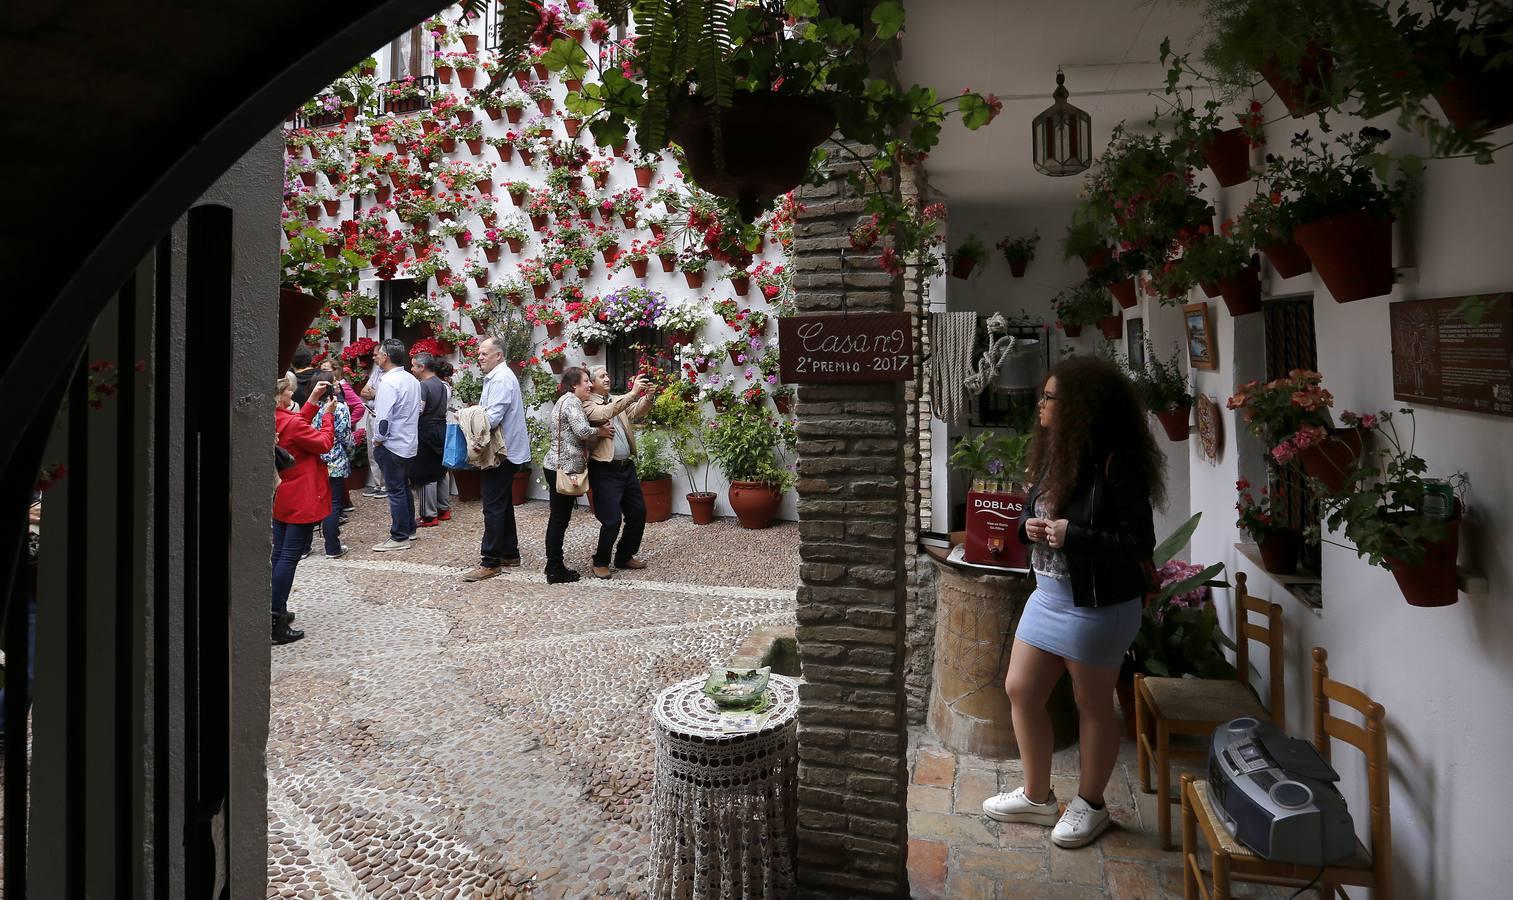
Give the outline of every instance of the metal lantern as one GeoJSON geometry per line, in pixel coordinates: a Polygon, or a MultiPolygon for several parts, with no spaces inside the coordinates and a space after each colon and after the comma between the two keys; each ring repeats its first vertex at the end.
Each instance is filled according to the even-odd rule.
{"type": "Polygon", "coordinates": [[[1053,94],[1054,103],[1034,118],[1032,128],[1033,163],[1036,170],[1049,176],[1071,176],[1087,170],[1091,163],[1091,120],[1089,114],[1067,102],[1069,94],[1064,85],[1064,75],[1059,69],[1056,76],[1057,86],[1053,94]]]}

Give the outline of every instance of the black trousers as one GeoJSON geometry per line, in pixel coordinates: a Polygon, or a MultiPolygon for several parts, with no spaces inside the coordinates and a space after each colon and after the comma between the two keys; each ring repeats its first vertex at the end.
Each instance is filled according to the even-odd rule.
{"type": "Polygon", "coordinates": [[[565,569],[564,556],[564,540],[573,510],[579,497],[557,492],[555,488],[556,471],[543,468],[549,499],[549,520],[546,528],[545,541],[546,569],[548,573],[565,569]]]}
{"type": "Polygon", "coordinates": [[[601,526],[597,547],[593,559],[594,566],[622,565],[639,552],[645,528],[647,509],[633,461],[622,463],[589,461],[589,483],[594,495],[594,509],[601,526]]]}
{"type": "Polygon", "coordinates": [[[480,470],[484,525],[481,549],[481,566],[497,567],[507,560],[518,560],[520,556],[516,522],[512,498],[513,478],[519,466],[515,463],[505,460],[493,468],[480,470]]]}

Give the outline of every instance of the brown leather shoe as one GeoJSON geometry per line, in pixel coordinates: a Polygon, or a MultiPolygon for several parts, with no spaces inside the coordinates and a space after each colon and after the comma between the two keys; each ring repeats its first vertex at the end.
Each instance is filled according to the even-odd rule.
{"type": "Polygon", "coordinates": [[[610,579],[612,574],[610,568],[606,566],[599,566],[595,565],[591,570],[595,577],[602,579],[610,579]]]}
{"type": "Polygon", "coordinates": [[[627,570],[641,570],[647,568],[647,564],[635,557],[633,557],[622,563],[617,564],[616,568],[627,570]]]}
{"type": "Polygon", "coordinates": [[[501,566],[506,567],[519,567],[522,565],[522,561],[519,557],[511,559],[505,559],[501,561],[501,566]]]}
{"type": "Polygon", "coordinates": [[[501,567],[487,567],[481,565],[463,574],[462,579],[467,582],[478,582],[499,575],[501,571],[501,567]]]}

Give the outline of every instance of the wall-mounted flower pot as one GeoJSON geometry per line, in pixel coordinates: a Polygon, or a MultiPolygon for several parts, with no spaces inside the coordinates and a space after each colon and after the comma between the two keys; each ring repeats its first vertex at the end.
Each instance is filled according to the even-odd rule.
{"type": "Polygon", "coordinates": [[[1112,258],[1112,250],[1106,246],[1088,254],[1080,256],[1086,267],[1090,271],[1107,265],[1112,258]]]}
{"type": "Polygon", "coordinates": [[[1279,275],[1285,278],[1296,277],[1312,270],[1312,264],[1306,253],[1297,243],[1290,241],[1284,244],[1267,245],[1259,248],[1279,275]]]}
{"type": "Polygon", "coordinates": [[[1083,329],[1083,325],[1079,324],[1073,324],[1061,323],[1061,326],[1066,336],[1070,338],[1075,338],[1079,337],[1083,329]]]}
{"type": "Polygon", "coordinates": [[[538,62],[532,64],[532,69],[537,79],[547,79],[550,73],[544,64],[538,62]]]}
{"type": "Polygon", "coordinates": [[[1265,570],[1275,574],[1290,575],[1295,573],[1303,543],[1302,535],[1296,531],[1286,530],[1271,533],[1257,543],[1265,570]]]}
{"type": "Polygon", "coordinates": [[[1225,304],[1232,318],[1260,312],[1262,303],[1259,259],[1253,255],[1251,264],[1247,266],[1238,274],[1219,280],[1218,285],[1225,304]]]}
{"type": "Polygon", "coordinates": [[[512,505],[517,506],[523,505],[528,501],[531,473],[529,467],[516,470],[512,480],[512,505]]]}
{"type": "Polygon", "coordinates": [[[951,270],[951,276],[960,279],[966,279],[971,276],[976,266],[976,260],[970,256],[958,254],[952,257],[951,270]]]}
{"type": "Polygon", "coordinates": [[[1413,564],[1389,555],[1385,559],[1406,601],[1411,605],[1421,607],[1439,607],[1454,604],[1458,599],[1456,564],[1458,553],[1461,516],[1460,503],[1456,501],[1454,516],[1444,522],[1447,530],[1441,539],[1427,546],[1424,561],[1413,564]]]}
{"type": "Polygon", "coordinates": [[[486,260],[491,263],[497,263],[500,258],[500,249],[497,245],[493,247],[488,247],[484,249],[486,260]]]}
{"type": "Polygon", "coordinates": [[[1333,68],[1332,54],[1314,44],[1309,44],[1299,62],[1295,72],[1284,71],[1281,65],[1274,60],[1260,66],[1260,72],[1293,117],[1302,117],[1323,108],[1327,103],[1325,89],[1333,68]]]}
{"type": "Polygon", "coordinates": [[[687,286],[693,289],[697,289],[702,287],[704,275],[703,271],[685,271],[684,273],[687,286]]]}
{"type": "Polygon", "coordinates": [[[1324,285],[1337,302],[1347,302],[1390,294],[1394,281],[1392,262],[1392,218],[1378,218],[1363,211],[1353,210],[1298,225],[1294,229],[1294,238],[1307,254],[1324,285]]]}
{"type": "Polygon", "coordinates": [[[548,285],[544,283],[532,285],[533,293],[536,299],[547,299],[548,285]]]}
{"type": "Polygon", "coordinates": [[[576,42],[582,42],[585,35],[585,30],[580,28],[573,28],[565,30],[570,39],[576,42]]]}
{"type": "Polygon", "coordinates": [[[669,477],[640,482],[646,510],[646,521],[651,523],[668,521],[672,516],[671,495],[673,480],[669,477]]]}
{"type": "Polygon", "coordinates": [[[1206,297],[1210,299],[1215,299],[1221,296],[1221,290],[1217,281],[1202,281],[1199,284],[1206,297]]]}
{"type": "Polygon", "coordinates": [[[643,278],[647,277],[647,273],[649,260],[643,259],[641,260],[630,260],[629,264],[636,278],[643,278]]]}
{"type": "Polygon", "coordinates": [[[1122,329],[1122,320],[1121,316],[1117,314],[1101,317],[1098,321],[1098,325],[1104,337],[1109,340],[1117,340],[1121,337],[1122,329]]]}
{"type": "Polygon", "coordinates": [[[554,106],[554,102],[551,97],[537,99],[536,104],[539,112],[543,115],[550,114],[553,110],[554,106]]]}
{"type": "Polygon", "coordinates": [[[567,90],[571,92],[577,92],[582,90],[582,82],[580,79],[572,78],[566,78],[564,81],[567,90]]]}
{"type": "Polygon", "coordinates": [[[376,330],[377,326],[377,319],[376,315],[363,315],[358,317],[360,322],[366,330],[371,331],[376,330]]]}
{"type": "Polygon", "coordinates": [[[565,357],[559,357],[546,360],[548,366],[554,374],[561,375],[565,369],[566,365],[566,361],[565,357]]]}
{"type": "Polygon", "coordinates": [[[512,124],[518,124],[523,117],[523,107],[506,107],[505,112],[506,120],[512,124]]]}
{"type": "Polygon", "coordinates": [[[1191,404],[1185,404],[1180,406],[1165,410],[1154,411],[1155,416],[1162,426],[1169,440],[1173,442],[1188,441],[1190,432],[1191,404]]]}
{"type": "Polygon", "coordinates": [[[499,121],[503,115],[503,108],[498,106],[487,106],[483,108],[488,114],[491,121],[499,121]]]}
{"type": "Polygon", "coordinates": [[[1235,128],[1214,132],[1200,145],[1200,150],[1209,168],[1215,175],[1221,186],[1230,187],[1244,183],[1250,179],[1250,146],[1242,128],[1235,128]]]}
{"type": "Polygon", "coordinates": [[[505,239],[507,245],[512,253],[520,253],[523,246],[523,240],[518,238],[509,237],[505,239]]]}
{"type": "Polygon", "coordinates": [[[613,245],[603,249],[601,253],[603,260],[606,264],[612,263],[615,256],[619,251],[618,245],[613,245]]]}
{"type": "Polygon", "coordinates": [[[483,151],[484,143],[483,139],[465,139],[470,155],[481,155],[483,151]]]}
{"type": "Polygon", "coordinates": [[[474,115],[472,110],[466,109],[454,108],[453,112],[457,120],[461,124],[469,124],[473,121],[474,115]]]}
{"type": "Polygon", "coordinates": [[[321,200],[325,213],[329,217],[334,217],[339,215],[341,210],[341,200],[321,200]]]}
{"type": "Polygon", "coordinates": [[[544,232],[549,224],[548,216],[544,215],[532,215],[529,217],[533,230],[540,232],[544,232]]]}
{"type": "Polygon", "coordinates": [[[563,119],[565,131],[568,137],[577,137],[581,124],[581,120],[570,117],[563,119]]]}
{"type": "Polygon", "coordinates": [[[473,68],[460,68],[456,70],[458,83],[462,87],[466,89],[473,89],[475,82],[477,69],[473,68]]]}
{"type": "Polygon", "coordinates": [[[564,325],[561,321],[545,322],[546,335],[550,338],[560,337],[563,332],[564,325]]]}
{"type": "Polygon", "coordinates": [[[746,296],[749,291],[749,276],[743,276],[730,277],[729,281],[735,294],[742,296],[746,296]]]}
{"type": "Polygon", "coordinates": [[[453,71],[452,67],[438,65],[434,67],[434,71],[438,79],[441,84],[452,84],[453,71]]]}
{"type": "Polygon", "coordinates": [[[315,188],[316,174],[314,171],[300,172],[299,177],[306,188],[315,188]]]}
{"type": "Polygon", "coordinates": [[[1008,262],[1012,278],[1024,278],[1027,269],[1028,259],[1015,259],[1008,262]]]}
{"type": "Polygon", "coordinates": [[[641,166],[634,167],[636,180],[639,187],[644,188],[649,187],[652,183],[655,172],[653,168],[641,166]]]}
{"type": "Polygon", "coordinates": [[[711,492],[695,492],[685,495],[690,507],[691,517],[695,525],[706,525],[711,524],[714,518],[713,511],[714,505],[717,495],[711,492]]]}
{"type": "Polygon", "coordinates": [[[777,411],[781,415],[788,415],[791,410],[791,397],[785,396],[773,396],[773,401],[777,411]]]}
{"type": "Polygon", "coordinates": [[[1134,279],[1122,279],[1109,285],[1108,289],[1110,293],[1123,309],[1132,309],[1138,304],[1137,285],[1134,279]]]}
{"type": "Polygon", "coordinates": [[[1355,428],[1331,428],[1329,438],[1314,446],[1298,450],[1298,457],[1308,475],[1319,480],[1330,493],[1339,493],[1344,487],[1348,477],[1360,458],[1364,445],[1364,436],[1362,430],[1355,428]]]}
{"type": "Polygon", "coordinates": [[[775,516],[782,497],[775,486],[769,483],[744,481],[732,481],[728,493],[728,499],[742,527],[749,529],[762,529],[770,526],[775,516]]]}
{"type": "Polygon", "coordinates": [[[278,373],[282,373],[288,370],[294,353],[315,316],[320,313],[323,304],[319,299],[297,290],[283,288],[279,293],[278,333],[279,337],[278,373]]]}
{"type": "Polygon", "coordinates": [[[672,345],[687,345],[693,342],[694,336],[691,331],[681,330],[673,330],[668,332],[667,338],[672,345]]]}
{"type": "Polygon", "coordinates": [[[582,345],[583,354],[588,357],[597,357],[602,351],[603,343],[597,342],[587,342],[582,345]]]}
{"type": "Polygon", "coordinates": [[[475,34],[464,34],[460,36],[464,46],[465,52],[469,54],[477,54],[479,45],[479,35],[475,34]]]}
{"type": "Polygon", "coordinates": [[[470,317],[472,324],[474,325],[475,331],[478,335],[486,335],[488,331],[489,318],[470,317]]]}
{"type": "Polygon", "coordinates": [[[658,258],[661,264],[664,273],[669,273],[673,272],[676,266],[676,254],[658,254],[658,258]]]}
{"type": "Polygon", "coordinates": [[[630,229],[637,229],[637,215],[634,211],[628,212],[621,213],[621,221],[625,228],[630,229]]]}
{"type": "Polygon", "coordinates": [[[530,166],[533,164],[534,156],[534,152],[522,147],[517,147],[516,150],[523,165],[530,166]]]}
{"type": "Polygon", "coordinates": [[[1451,79],[1433,95],[1447,120],[1457,129],[1471,136],[1479,136],[1513,122],[1513,70],[1505,64],[1495,69],[1485,69],[1486,58],[1472,55],[1458,58],[1451,66],[1451,79]]]}

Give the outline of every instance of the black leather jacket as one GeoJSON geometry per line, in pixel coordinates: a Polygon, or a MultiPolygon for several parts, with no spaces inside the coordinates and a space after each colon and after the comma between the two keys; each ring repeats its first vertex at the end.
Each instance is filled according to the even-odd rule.
{"type": "MultiPolygon", "coordinates": [[[[1076,486],[1055,516],[1068,520],[1064,546],[1076,607],[1108,606],[1141,598],[1150,587],[1149,569],[1155,545],[1153,511],[1148,491],[1129,480],[1105,476],[1104,467],[1084,462],[1076,486]]],[[[1041,485],[1038,481],[1030,490],[1019,525],[1019,538],[1029,547],[1025,522],[1033,516],[1041,485]]]]}

